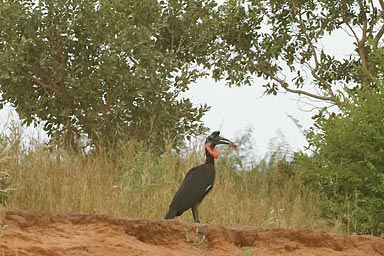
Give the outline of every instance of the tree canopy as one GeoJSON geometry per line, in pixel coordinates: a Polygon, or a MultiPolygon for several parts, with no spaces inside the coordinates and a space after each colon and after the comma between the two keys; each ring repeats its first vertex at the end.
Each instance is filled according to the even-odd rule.
{"type": "Polygon", "coordinates": [[[118,132],[128,134],[135,138],[152,138],[158,142],[164,133],[173,138],[199,133],[204,129],[200,118],[208,110],[208,106],[195,106],[189,101],[178,96],[196,79],[209,73],[216,79],[226,79],[229,85],[253,85],[254,77],[262,77],[266,92],[273,95],[282,90],[338,104],[355,92],[362,91],[367,95],[372,94],[376,83],[372,80],[378,67],[371,61],[372,51],[381,47],[384,32],[383,19],[384,1],[330,1],[326,0],[306,1],[295,0],[253,1],[228,0],[218,7],[214,0],[128,1],[46,1],[3,1],[0,5],[0,11],[3,18],[0,22],[0,80],[2,103],[11,102],[25,123],[44,120],[45,129],[50,135],[64,137],[69,141],[78,140],[82,133],[92,140],[100,139],[113,140],[118,132]],[[349,35],[355,46],[355,51],[342,58],[332,55],[321,45],[325,35],[337,32],[342,31],[349,35]]]}
{"type": "MultiPolygon", "coordinates": [[[[226,79],[229,85],[253,85],[255,77],[262,77],[266,81],[262,85],[268,94],[275,94],[279,91],[286,91],[333,103],[341,102],[343,97],[348,97],[348,92],[344,90],[346,87],[371,93],[371,87],[375,86],[371,79],[371,74],[377,70],[376,66],[370,61],[372,50],[382,47],[384,30],[383,21],[384,0],[372,1],[363,0],[351,1],[347,0],[341,1],[319,0],[312,1],[292,0],[285,1],[281,0],[247,0],[243,1],[233,0],[228,0],[221,6],[220,17],[221,22],[218,27],[220,38],[214,48],[210,64],[213,68],[213,76],[217,79],[226,79]],[[355,46],[355,51],[342,58],[337,57],[323,46],[322,41],[326,35],[333,35],[337,30],[347,34],[355,46]]],[[[328,40],[327,44],[333,44],[332,40],[328,40]]]]}
{"type": "Polygon", "coordinates": [[[122,133],[138,140],[161,143],[165,135],[177,141],[187,135],[198,134],[205,129],[200,119],[208,109],[207,105],[193,106],[189,99],[181,98],[180,93],[186,90],[189,84],[205,73],[198,67],[206,53],[208,43],[213,35],[208,33],[211,20],[209,11],[214,7],[215,3],[211,1],[178,1],[160,2],[155,0],[133,1],[69,1],[28,0],[24,1],[1,1],[0,6],[0,77],[1,103],[11,102],[25,123],[45,121],[44,129],[49,135],[63,138],[69,142],[79,141],[84,135],[94,142],[100,139],[111,142],[122,133]]]}
{"type": "MultiPolygon", "coordinates": [[[[368,97],[364,91],[352,95],[341,105],[338,113],[329,112],[318,117],[316,125],[308,132],[308,140],[314,150],[310,160],[311,165],[305,165],[303,176],[310,186],[324,194],[325,198],[324,205],[325,209],[324,213],[328,218],[338,219],[347,226],[347,231],[380,235],[384,234],[384,214],[382,210],[384,193],[384,131],[383,127],[384,113],[384,83],[383,79],[384,61],[384,53],[383,48],[372,50],[371,64],[378,68],[376,79],[371,77],[374,90],[368,97]]],[[[302,163],[308,162],[305,159],[302,163]]]]}

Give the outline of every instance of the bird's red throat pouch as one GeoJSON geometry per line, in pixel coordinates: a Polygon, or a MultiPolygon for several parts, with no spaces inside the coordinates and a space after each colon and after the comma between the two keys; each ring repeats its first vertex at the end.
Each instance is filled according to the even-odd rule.
{"type": "Polygon", "coordinates": [[[217,159],[219,157],[219,153],[217,149],[214,148],[214,149],[211,148],[211,144],[209,143],[208,142],[205,146],[206,149],[211,156],[215,159],[217,159]]]}

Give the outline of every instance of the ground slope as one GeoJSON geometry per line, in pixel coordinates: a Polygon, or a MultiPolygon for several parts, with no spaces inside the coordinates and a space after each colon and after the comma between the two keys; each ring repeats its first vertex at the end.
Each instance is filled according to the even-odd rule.
{"type": "Polygon", "coordinates": [[[384,256],[384,238],[369,236],[352,236],[338,235],[309,230],[263,229],[244,226],[222,226],[187,223],[176,220],[161,220],[125,219],[102,215],[65,213],[42,213],[18,211],[2,211],[0,217],[1,230],[0,237],[0,255],[14,256],[33,255],[53,256],[60,255],[92,256],[143,255],[186,255],[190,256],[199,255],[256,255],[260,256],[279,255],[355,256],[359,255],[366,256],[384,256]]]}

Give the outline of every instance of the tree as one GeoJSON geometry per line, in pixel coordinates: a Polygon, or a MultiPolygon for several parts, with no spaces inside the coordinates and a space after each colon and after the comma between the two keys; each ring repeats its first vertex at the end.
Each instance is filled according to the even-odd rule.
{"type": "Polygon", "coordinates": [[[225,78],[229,85],[252,85],[254,76],[263,77],[267,81],[263,84],[268,94],[275,94],[281,90],[337,104],[352,91],[343,90],[347,87],[370,94],[375,85],[370,76],[377,71],[377,67],[369,60],[373,49],[381,48],[384,31],[383,21],[384,0],[375,1],[361,0],[353,1],[345,0],[341,1],[319,0],[310,1],[292,0],[285,1],[281,0],[248,0],[244,1],[234,0],[229,0],[220,8],[220,17],[221,21],[218,27],[220,39],[215,42],[212,53],[212,60],[208,65],[213,68],[213,76],[217,79],[225,78]],[[345,58],[341,59],[329,53],[321,44],[325,34],[331,35],[337,31],[347,33],[357,48],[345,58]]]}
{"type": "Polygon", "coordinates": [[[330,218],[341,220],[350,232],[366,233],[378,235],[384,234],[384,214],[383,210],[384,186],[384,131],[383,127],[384,113],[384,50],[380,48],[373,51],[371,56],[372,64],[378,68],[379,77],[371,80],[375,82],[373,93],[367,98],[365,93],[361,92],[352,96],[342,104],[340,114],[330,113],[320,116],[316,124],[317,128],[313,128],[308,134],[308,140],[314,150],[312,156],[300,162],[310,162],[309,168],[307,163],[302,174],[310,186],[325,195],[324,215],[330,218]]]}
{"type": "Polygon", "coordinates": [[[265,79],[264,85],[267,94],[275,94],[280,91],[286,91],[336,105],[337,111],[322,109],[315,117],[315,127],[309,131],[307,138],[313,150],[313,155],[296,156],[289,167],[304,179],[310,187],[321,192],[324,197],[324,216],[332,219],[337,218],[341,220],[350,232],[369,233],[380,235],[384,233],[383,196],[384,198],[383,142],[384,135],[382,126],[384,118],[383,92],[384,88],[383,71],[384,1],[358,0],[354,1],[346,0],[337,1],[323,0],[304,1],[300,0],[268,0],[228,0],[219,9],[220,21],[216,27],[219,38],[212,44],[211,59],[206,65],[213,69],[213,76],[217,79],[226,79],[229,85],[253,85],[253,80],[256,76],[265,79]],[[336,33],[346,33],[355,46],[354,51],[341,58],[331,54],[323,44],[326,36],[332,37],[336,33]]]}
{"type": "Polygon", "coordinates": [[[24,1],[1,1],[0,6],[0,79],[1,103],[11,102],[25,123],[45,121],[44,129],[53,137],[60,137],[71,143],[82,140],[85,135],[93,144],[99,140],[113,142],[121,134],[139,140],[162,146],[164,134],[178,142],[186,135],[200,134],[204,127],[200,119],[209,108],[205,105],[194,107],[189,100],[179,96],[190,84],[205,73],[198,66],[206,54],[208,43],[214,34],[206,32],[210,25],[210,14],[207,10],[216,5],[211,1],[179,1],[159,2],[155,0],[130,1],[83,1],[79,0],[69,1],[28,0],[24,1]]]}

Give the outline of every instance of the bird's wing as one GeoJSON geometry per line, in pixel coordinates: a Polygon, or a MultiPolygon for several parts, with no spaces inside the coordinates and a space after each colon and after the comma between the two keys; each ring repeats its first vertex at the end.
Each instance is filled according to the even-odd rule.
{"type": "Polygon", "coordinates": [[[190,208],[201,201],[211,188],[213,184],[214,178],[207,170],[204,170],[203,165],[196,167],[192,168],[186,175],[179,189],[176,193],[170,205],[170,209],[174,209],[181,213],[190,208]]]}

